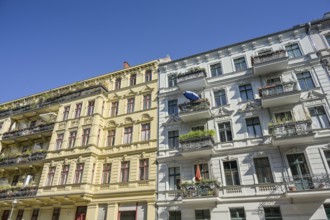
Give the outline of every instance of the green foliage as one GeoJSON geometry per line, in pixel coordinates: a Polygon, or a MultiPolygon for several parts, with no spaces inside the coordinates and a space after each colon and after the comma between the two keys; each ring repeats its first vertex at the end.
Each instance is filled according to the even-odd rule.
{"type": "Polygon", "coordinates": [[[215,135],[215,131],[213,130],[198,130],[194,131],[191,131],[185,134],[181,135],[180,134],[179,140],[182,141],[193,139],[196,139],[204,137],[211,137],[215,135]]]}

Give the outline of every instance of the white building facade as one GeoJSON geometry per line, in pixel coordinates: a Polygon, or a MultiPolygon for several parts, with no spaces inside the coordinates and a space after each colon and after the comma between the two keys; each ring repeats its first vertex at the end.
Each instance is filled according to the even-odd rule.
{"type": "Polygon", "coordinates": [[[330,112],[329,108],[330,94],[329,68],[330,46],[330,17],[324,16],[323,18],[303,25],[299,25],[287,30],[169,62],[161,64],[159,68],[159,122],[157,206],[158,220],[225,219],[330,219],[330,112]],[[191,101],[182,95],[187,91],[193,91],[201,97],[198,101],[191,101]]]}

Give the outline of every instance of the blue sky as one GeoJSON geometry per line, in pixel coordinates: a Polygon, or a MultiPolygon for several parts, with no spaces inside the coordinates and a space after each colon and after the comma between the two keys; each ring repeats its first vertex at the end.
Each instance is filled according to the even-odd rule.
{"type": "Polygon", "coordinates": [[[121,69],[123,61],[128,61],[132,66],[170,55],[172,59],[176,59],[231,44],[290,28],[295,25],[321,18],[325,12],[330,12],[330,0],[279,0],[275,1],[259,0],[242,1],[198,0],[169,0],[165,1],[153,0],[119,0],[27,0],[0,0],[0,72],[1,76],[0,97],[0,103],[47,90],[92,77],[121,69]]]}

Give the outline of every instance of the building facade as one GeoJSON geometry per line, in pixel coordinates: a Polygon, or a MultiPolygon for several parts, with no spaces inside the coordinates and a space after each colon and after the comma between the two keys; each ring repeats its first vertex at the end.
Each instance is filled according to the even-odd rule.
{"type": "Polygon", "coordinates": [[[159,116],[158,179],[157,215],[160,220],[223,219],[237,220],[242,219],[330,219],[330,133],[329,112],[330,90],[329,58],[330,52],[330,16],[324,18],[279,32],[161,64],[159,68],[159,116]],[[200,99],[194,100],[197,95],[200,99]]]}
{"type": "Polygon", "coordinates": [[[0,119],[1,150],[0,167],[0,218],[7,220],[11,214],[11,219],[46,219],[75,220],[93,219],[97,220],[114,219],[155,219],[156,183],[157,117],[157,103],[158,60],[131,67],[125,62],[125,69],[31,96],[1,104],[0,119]]]}

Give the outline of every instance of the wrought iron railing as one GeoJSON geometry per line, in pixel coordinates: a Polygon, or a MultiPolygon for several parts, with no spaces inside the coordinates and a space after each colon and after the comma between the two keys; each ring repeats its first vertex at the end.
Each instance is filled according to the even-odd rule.
{"type": "Polygon", "coordinates": [[[177,75],[177,83],[180,83],[185,81],[188,80],[200,78],[204,78],[206,77],[206,73],[205,69],[201,68],[194,68],[196,69],[192,69],[184,73],[181,73],[177,75]]]}
{"type": "Polygon", "coordinates": [[[288,191],[296,191],[315,190],[319,190],[330,189],[330,178],[329,174],[306,174],[304,175],[295,175],[290,177],[290,180],[287,180],[287,183],[288,191]]]}
{"type": "Polygon", "coordinates": [[[46,152],[36,152],[29,155],[13,156],[7,156],[0,157],[0,166],[7,166],[13,164],[30,163],[28,162],[39,161],[45,159],[46,155],[46,152]]]}
{"type": "Polygon", "coordinates": [[[0,199],[14,198],[25,197],[31,197],[36,195],[38,190],[38,187],[18,187],[16,188],[12,188],[0,191],[0,199]]]}
{"type": "Polygon", "coordinates": [[[32,127],[19,130],[15,131],[12,131],[4,133],[2,138],[5,140],[6,139],[12,138],[20,136],[24,136],[38,133],[46,131],[52,131],[54,127],[55,123],[46,123],[48,124],[44,124],[32,127]]]}
{"type": "Polygon", "coordinates": [[[267,53],[262,53],[264,54],[252,56],[251,59],[252,65],[258,64],[275,60],[283,58],[287,58],[288,57],[286,51],[284,50],[279,50],[275,51],[271,51],[267,53]]]}
{"type": "Polygon", "coordinates": [[[182,151],[186,151],[202,149],[202,148],[214,146],[214,140],[212,136],[207,136],[205,137],[192,138],[185,140],[180,140],[179,143],[180,141],[182,151]]]}
{"type": "Polygon", "coordinates": [[[265,86],[261,88],[259,88],[259,93],[260,97],[264,98],[272,96],[274,96],[289,92],[298,91],[296,84],[296,82],[284,82],[282,83],[278,83],[270,85],[265,86]]]}
{"type": "Polygon", "coordinates": [[[209,99],[199,99],[199,100],[187,102],[179,104],[178,106],[180,110],[180,114],[205,110],[208,110],[210,108],[210,104],[208,100],[209,99]]]}
{"type": "Polygon", "coordinates": [[[295,136],[309,134],[313,132],[311,125],[311,123],[312,123],[310,119],[306,120],[298,121],[288,121],[276,124],[272,124],[272,123],[268,126],[269,130],[269,133],[274,137],[278,138],[295,136]]]}
{"type": "Polygon", "coordinates": [[[182,197],[185,198],[207,197],[214,197],[218,196],[219,185],[216,181],[212,180],[204,180],[199,182],[183,183],[181,185],[181,189],[182,197]]]}

